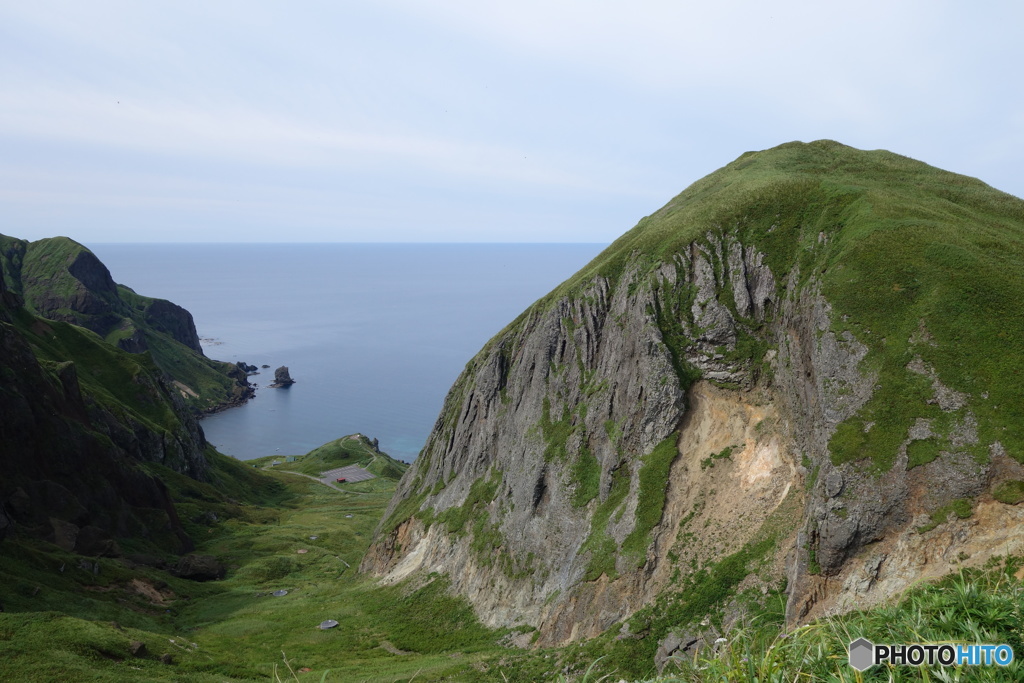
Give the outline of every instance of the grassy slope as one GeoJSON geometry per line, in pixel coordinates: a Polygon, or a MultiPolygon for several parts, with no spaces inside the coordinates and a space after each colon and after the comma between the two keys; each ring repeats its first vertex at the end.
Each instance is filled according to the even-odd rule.
{"type": "Polygon", "coordinates": [[[768,614],[724,634],[723,642],[703,650],[694,661],[681,661],[670,669],[674,672],[656,680],[668,683],[679,681],[691,682],[772,680],[897,681],[967,680],[1020,681],[1024,673],[1019,657],[1024,650],[1020,627],[1021,614],[1024,609],[1024,589],[1019,578],[1021,558],[994,559],[984,570],[965,570],[933,584],[918,586],[890,605],[822,620],[785,634],[768,614]],[[847,665],[847,645],[862,636],[873,643],[923,643],[1008,644],[1014,649],[1015,661],[1008,667],[960,666],[943,671],[941,666],[875,666],[860,674],[847,665]]]}
{"type": "MultiPolygon", "coordinates": [[[[563,296],[578,296],[597,275],[617,279],[629,262],[651,269],[708,235],[731,234],[762,252],[781,286],[791,274],[800,287],[815,283],[833,306],[833,329],[849,331],[870,349],[861,370],[877,373],[879,389],[859,413],[842,425],[829,447],[835,462],[855,461],[876,472],[890,468],[909,427],[919,418],[930,419],[937,436],[911,446],[911,467],[931,459],[949,445],[949,434],[973,414],[979,422],[979,443],[969,448],[979,460],[987,458],[989,445],[999,441],[1011,456],[1024,461],[1024,392],[1020,384],[1019,341],[1024,333],[1024,314],[1014,302],[1024,301],[1024,202],[973,179],[943,171],[886,151],[860,151],[827,140],[809,144],[793,143],[746,155],[698,182],[611,245],[589,265],[538,302],[489,342],[482,355],[530,315],[547,308],[563,296]],[[929,401],[933,394],[930,380],[907,370],[907,364],[918,355],[944,385],[967,395],[967,406],[947,415],[929,401]]],[[[711,567],[677,607],[685,611],[693,601],[710,608],[730,595],[757,555],[753,546],[711,567]]],[[[604,638],[581,647],[576,662],[605,656],[601,668],[643,676],[654,650],[646,641],[617,640],[617,627],[604,638]]],[[[641,626],[660,633],[672,625],[657,608],[641,626]]],[[[396,512],[396,519],[419,505],[414,496],[396,512]]]]}
{"type": "Polygon", "coordinates": [[[400,463],[374,451],[363,439],[350,438],[327,444],[302,459],[314,469],[338,466],[340,451],[347,451],[340,464],[362,463],[381,470],[382,476],[338,491],[284,471],[262,469],[273,457],[242,463],[210,450],[206,455],[213,465],[212,483],[197,482],[158,465],[145,465],[170,486],[186,529],[199,545],[197,552],[215,555],[230,568],[226,580],[197,584],[148,567],[127,568],[121,560],[82,558],[43,542],[19,538],[5,540],[0,558],[0,602],[6,611],[0,615],[0,672],[8,680],[179,681],[271,680],[294,680],[288,666],[304,681],[477,680],[484,670],[497,675],[497,661],[510,681],[539,680],[552,666],[541,654],[510,650],[497,643],[507,632],[482,628],[466,601],[448,596],[442,579],[434,577],[416,584],[381,587],[355,571],[397,482],[389,468],[400,463]],[[174,592],[164,604],[156,604],[130,588],[134,579],[174,592]],[[140,659],[129,655],[131,641],[145,642],[149,655],[140,659]],[[323,619],[336,619],[341,626],[324,632],[316,627],[323,619]],[[159,655],[172,654],[174,665],[161,664],[159,655]],[[290,592],[281,598],[270,594],[279,588],[290,592]]]}
{"type": "MultiPolygon", "coordinates": [[[[396,479],[400,478],[408,466],[375,449],[366,437],[360,434],[355,434],[343,437],[323,445],[298,458],[294,462],[281,464],[280,469],[297,472],[313,476],[318,476],[327,470],[354,465],[360,466],[378,476],[396,479]]],[[[271,457],[269,460],[281,459],[271,457]]]]}
{"type": "Polygon", "coordinates": [[[105,343],[92,332],[68,323],[53,321],[42,321],[22,310],[15,314],[15,324],[30,343],[38,359],[58,363],[69,361],[76,363],[79,382],[84,390],[102,403],[116,415],[128,412],[158,431],[171,430],[178,426],[179,420],[167,401],[154,399],[146,387],[156,386],[152,378],[159,371],[148,355],[128,354],[105,343]]]}

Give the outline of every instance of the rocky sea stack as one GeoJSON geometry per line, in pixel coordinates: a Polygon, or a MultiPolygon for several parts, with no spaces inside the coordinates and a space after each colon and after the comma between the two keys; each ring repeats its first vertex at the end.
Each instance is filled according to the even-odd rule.
{"type": "Polygon", "coordinates": [[[281,366],[275,370],[274,382],[269,386],[273,388],[287,388],[296,382],[291,378],[288,366],[281,366]]]}
{"type": "Polygon", "coordinates": [[[693,640],[710,610],[737,620],[745,609],[737,595],[761,595],[785,585],[788,623],[878,603],[915,582],[1024,550],[1024,511],[1017,506],[1024,483],[1024,385],[1020,380],[1024,334],[1024,202],[976,181],[885,151],[861,151],[827,140],[749,153],[693,185],[638,225],[488,342],[456,381],[421,455],[403,478],[361,568],[390,582],[415,574],[442,573],[489,627],[535,627],[534,644],[547,647],[603,634],[636,639],[636,655],[652,661],[693,640]]]}

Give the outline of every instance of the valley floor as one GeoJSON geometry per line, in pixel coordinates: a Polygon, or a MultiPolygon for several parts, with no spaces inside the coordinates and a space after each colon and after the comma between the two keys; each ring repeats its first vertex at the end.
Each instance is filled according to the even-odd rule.
{"type": "Polygon", "coordinates": [[[536,680],[556,672],[534,669],[546,661],[545,655],[502,647],[498,642],[508,634],[482,628],[465,601],[448,597],[443,579],[435,576],[418,584],[381,588],[355,571],[394,488],[394,480],[379,478],[346,485],[347,493],[283,472],[269,472],[286,493],[276,506],[247,506],[241,516],[213,522],[200,535],[198,553],[216,556],[229,567],[225,580],[201,583],[180,579],[162,571],[109,558],[82,558],[38,541],[7,539],[0,562],[0,599],[6,612],[0,613],[0,676],[3,680],[62,681],[212,681],[270,680],[295,681],[502,680],[499,668],[509,680],[536,680]],[[318,626],[325,620],[336,620],[339,626],[323,631],[318,626]]]}

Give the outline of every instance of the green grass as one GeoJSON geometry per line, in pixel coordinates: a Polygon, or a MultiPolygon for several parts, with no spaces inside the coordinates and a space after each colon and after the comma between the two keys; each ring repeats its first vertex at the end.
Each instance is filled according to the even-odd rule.
{"type": "MultiPolygon", "coordinates": [[[[548,461],[564,462],[567,458],[567,442],[572,435],[583,428],[583,424],[576,421],[574,412],[570,410],[569,405],[564,405],[559,419],[553,420],[551,414],[551,403],[549,398],[545,396],[542,407],[542,416],[539,424],[545,443],[544,457],[548,461]]],[[[579,404],[578,409],[583,408],[584,404],[579,404]]]]}
{"type": "MultiPolygon", "coordinates": [[[[329,442],[290,462],[277,466],[280,470],[298,472],[312,476],[317,476],[328,470],[349,466],[359,466],[378,476],[398,480],[409,466],[375,449],[367,437],[360,434],[352,434],[329,442]]],[[[281,456],[270,456],[267,461],[282,460],[281,456]]]]}
{"type": "Polygon", "coordinates": [[[201,511],[217,514],[190,528],[199,543],[198,552],[214,555],[229,568],[225,581],[195,583],[149,567],[129,566],[114,558],[89,559],[89,570],[78,567],[84,558],[66,553],[47,543],[16,537],[5,540],[0,555],[0,666],[7,680],[159,681],[227,681],[272,679],[275,670],[289,680],[282,653],[302,681],[475,680],[484,669],[514,681],[536,680],[537,655],[498,644],[508,631],[485,629],[464,599],[449,595],[446,579],[435,575],[384,588],[355,571],[393,490],[394,480],[381,478],[362,484],[362,493],[343,493],[283,471],[266,473],[218,454],[211,454],[215,480],[208,485],[162,470],[183,514],[201,511]],[[173,594],[165,604],[154,604],[130,588],[132,580],[143,580],[173,594]],[[131,641],[145,642],[149,656],[141,659],[128,654],[131,641]],[[325,619],[337,619],[339,627],[322,632],[316,626],[325,619]],[[172,654],[174,664],[161,664],[159,655],[172,654]],[[290,592],[281,598],[269,594],[280,588],[290,592]]]}
{"type": "Polygon", "coordinates": [[[448,508],[437,515],[434,520],[438,523],[444,525],[449,534],[463,535],[480,525],[485,524],[489,516],[485,509],[494,499],[502,480],[502,475],[499,469],[493,469],[489,476],[479,478],[471,484],[469,493],[462,505],[448,508]],[[475,525],[469,524],[472,519],[475,525]]]}
{"type": "MultiPolygon", "coordinates": [[[[654,675],[654,658],[659,642],[675,629],[686,629],[695,625],[707,615],[717,620],[727,600],[735,596],[737,586],[758,564],[773,546],[774,538],[766,538],[758,542],[749,544],[739,551],[688,575],[672,590],[663,591],[654,602],[642,608],[626,620],[631,637],[619,638],[621,625],[614,626],[597,638],[567,647],[562,657],[576,669],[585,668],[600,658],[600,663],[596,668],[599,673],[629,680],[648,678],[654,675]]],[[[758,602],[757,610],[765,608],[758,602]]]]}
{"type": "Polygon", "coordinates": [[[601,470],[599,462],[585,444],[581,449],[572,466],[571,473],[571,478],[574,487],[571,500],[573,506],[579,508],[585,506],[599,495],[599,490],[601,470]]]}
{"type": "Polygon", "coordinates": [[[615,541],[607,532],[607,525],[613,513],[622,512],[622,506],[629,491],[630,482],[629,467],[621,466],[612,475],[612,482],[607,497],[598,504],[591,518],[591,530],[580,549],[581,553],[590,553],[587,569],[584,576],[585,581],[595,581],[603,574],[613,579],[617,577],[616,562],[618,555],[618,546],[615,541]]]}
{"type": "Polygon", "coordinates": [[[1019,657],[1008,667],[957,667],[943,670],[939,667],[875,666],[861,674],[848,666],[848,644],[861,636],[874,643],[1008,643],[1017,654],[1022,651],[1020,620],[1024,604],[1024,590],[1014,574],[1020,568],[1020,559],[994,560],[986,569],[961,571],[933,584],[918,586],[885,606],[821,620],[786,633],[775,620],[756,617],[723,634],[725,640],[716,647],[705,647],[693,661],[684,659],[657,681],[701,683],[715,681],[831,681],[857,683],[864,681],[1019,681],[1023,675],[1019,657]]]}
{"type": "Polygon", "coordinates": [[[661,520],[665,503],[671,465],[678,455],[678,434],[673,433],[654,448],[651,453],[641,458],[641,466],[639,472],[639,491],[637,495],[636,522],[632,531],[622,542],[622,553],[630,558],[635,567],[641,567],[646,560],[646,552],[651,543],[650,533],[661,520]]]}
{"type": "Polygon", "coordinates": [[[54,363],[75,363],[78,380],[84,390],[101,402],[115,415],[129,413],[156,431],[175,430],[181,423],[157,379],[160,372],[148,354],[128,354],[105,343],[95,334],[85,329],[68,323],[41,320],[23,310],[18,310],[13,317],[16,325],[32,346],[40,361],[54,363]]]}
{"type": "Polygon", "coordinates": [[[932,513],[929,523],[917,528],[918,533],[923,534],[946,522],[950,514],[954,514],[959,519],[965,519],[970,517],[973,513],[972,499],[960,498],[940,507],[932,513]]]}
{"type": "Polygon", "coordinates": [[[700,466],[703,471],[709,467],[713,467],[716,460],[725,459],[729,459],[737,446],[729,446],[719,452],[711,454],[706,458],[702,460],[700,466]]]}
{"type": "Polygon", "coordinates": [[[993,497],[1002,503],[1014,505],[1018,504],[1024,500],[1024,481],[1018,480],[1007,480],[999,484],[993,491],[993,497]]]}

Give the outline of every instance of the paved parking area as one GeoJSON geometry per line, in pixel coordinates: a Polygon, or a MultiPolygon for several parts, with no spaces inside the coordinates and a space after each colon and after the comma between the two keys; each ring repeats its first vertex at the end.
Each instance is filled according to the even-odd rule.
{"type": "Polygon", "coordinates": [[[328,484],[335,484],[337,478],[345,478],[348,484],[368,480],[376,477],[376,475],[358,466],[353,465],[334,469],[321,473],[321,482],[328,484]]]}

